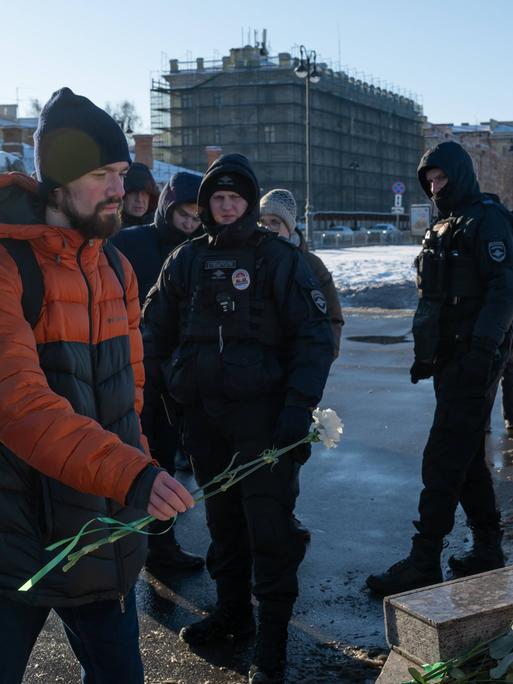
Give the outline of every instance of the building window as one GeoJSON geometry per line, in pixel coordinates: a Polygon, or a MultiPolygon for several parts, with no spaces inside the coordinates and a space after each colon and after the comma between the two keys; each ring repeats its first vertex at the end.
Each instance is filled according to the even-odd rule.
{"type": "Polygon", "coordinates": [[[221,131],[218,127],[213,130],[212,140],[214,145],[220,145],[221,143],[221,131]]]}
{"type": "Polygon", "coordinates": [[[192,95],[188,94],[183,94],[182,97],[182,108],[185,109],[192,108],[192,95]]]}
{"type": "Polygon", "coordinates": [[[213,101],[214,106],[217,107],[222,107],[223,103],[223,93],[221,92],[214,92],[213,101]]]}
{"type": "Polygon", "coordinates": [[[267,143],[274,143],[275,141],[275,126],[273,125],[268,125],[264,126],[264,142],[267,143]]]}
{"type": "Polygon", "coordinates": [[[193,143],[193,137],[192,130],[190,129],[184,129],[182,132],[182,145],[192,145],[193,143]]]}

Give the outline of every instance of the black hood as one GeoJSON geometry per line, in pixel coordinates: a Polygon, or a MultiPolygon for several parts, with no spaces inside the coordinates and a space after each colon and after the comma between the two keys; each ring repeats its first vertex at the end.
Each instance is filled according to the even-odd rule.
{"type": "Polygon", "coordinates": [[[145,225],[152,221],[157,206],[159,195],[159,190],[149,168],[144,164],[140,162],[133,162],[124,179],[124,186],[125,194],[132,192],[145,191],[149,193],[148,211],[142,216],[134,216],[128,213],[123,208],[122,215],[122,226],[123,228],[135,225],[145,225]]]}
{"type": "Polygon", "coordinates": [[[155,213],[154,222],[161,237],[164,241],[179,244],[184,241],[184,236],[188,239],[201,235],[203,232],[201,225],[192,235],[187,236],[181,231],[170,224],[167,220],[175,206],[186,203],[196,203],[202,176],[186,172],[179,172],[174,174],[168,183],[164,186],[159,198],[157,208],[155,213]]]}
{"type": "Polygon", "coordinates": [[[447,216],[451,213],[475,201],[481,194],[471,158],[460,144],[448,140],[426,151],[421,160],[417,170],[419,181],[428,198],[432,199],[441,216],[447,216]],[[432,195],[426,176],[427,171],[433,168],[439,168],[445,173],[449,180],[445,187],[437,195],[432,195]]]}
{"type": "Polygon", "coordinates": [[[198,197],[198,210],[206,232],[214,238],[224,231],[225,226],[219,225],[214,222],[209,207],[210,196],[216,191],[214,179],[223,174],[235,173],[243,176],[249,180],[252,188],[252,195],[248,201],[248,206],[244,215],[235,222],[229,225],[229,230],[233,235],[240,231],[246,232],[247,227],[254,224],[255,229],[259,214],[260,186],[247,157],[240,154],[228,154],[220,157],[208,168],[201,182],[198,197]]]}

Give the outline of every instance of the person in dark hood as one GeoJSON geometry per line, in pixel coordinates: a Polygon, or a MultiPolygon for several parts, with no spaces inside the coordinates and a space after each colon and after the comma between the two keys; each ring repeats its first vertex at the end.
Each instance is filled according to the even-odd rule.
{"type": "MultiPolygon", "coordinates": [[[[142,305],[151,287],[156,283],[163,264],[170,253],[179,245],[203,233],[197,211],[196,201],[201,179],[200,175],[188,172],[180,172],[173,175],[160,194],[154,222],[148,225],[133,226],[119,232],[110,240],[126,255],[134,270],[139,284],[139,298],[142,305]]],[[[147,379],[144,390],[144,405],[141,418],[144,432],[148,438],[151,450],[157,460],[167,468],[168,472],[175,474],[176,460],[180,452],[181,416],[176,404],[159,385],[159,391],[151,392],[147,379]]],[[[149,537],[146,565],[152,572],[158,573],[174,571],[193,571],[203,568],[204,562],[201,557],[184,550],[176,540],[174,526],[165,534],[158,534],[149,537]]],[[[154,534],[170,527],[157,521],[150,526],[154,534]]],[[[146,358],[145,371],[148,378],[154,377],[148,371],[146,358]]]]}
{"type": "Polygon", "coordinates": [[[159,190],[150,170],[145,164],[138,162],[134,162],[128,171],[124,181],[124,186],[125,194],[123,199],[122,220],[122,229],[130,226],[146,224],[152,221],[159,196],[159,190]]]}
{"type": "Polygon", "coordinates": [[[461,503],[473,536],[473,549],[459,557],[451,556],[448,563],[457,577],[503,567],[504,557],[501,546],[502,531],[490,473],[485,457],[485,431],[498,381],[510,355],[513,314],[513,248],[511,216],[495,196],[481,193],[469,154],[456,142],[444,142],[424,154],[418,169],[419,181],[428,197],[432,199],[439,215],[425,235],[421,252],[416,260],[419,301],[413,323],[415,361],[410,371],[412,383],[433,377],[437,404],[433,424],[423,456],[422,475],[424,487],[420,495],[419,514],[410,555],[381,574],[367,577],[367,586],[380,595],[392,594],[443,581],[440,556],[444,537],[453,529],[456,506],[461,503]]]}
{"type": "Polygon", "coordinates": [[[164,187],[158,198],[158,204],[151,223],[129,227],[118,233],[112,238],[112,242],[128,257],[135,271],[138,280],[140,301],[142,306],[150,289],[156,282],[164,262],[172,251],[184,242],[204,234],[197,211],[197,197],[202,176],[189,172],[177,172],[164,187]]]}
{"type": "MultiPolygon", "coordinates": [[[[333,341],[324,298],[300,251],[259,225],[259,184],[247,159],[235,153],[220,158],[207,169],[198,194],[199,213],[207,234],[181,246],[171,254],[144,306],[145,333],[149,355],[166,366],[165,378],[168,391],[184,408],[184,434],[196,478],[201,487],[227,468],[236,452],[238,464],[253,460],[266,449],[293,444],[308,435],[312,410],[321,398],[333,356],[333,341]]],[[[284,454],[272,468],[263,467],[222,494],[205,500],[211,542],[206,563],[217,590],[217,607],[207,618],[183,628],[179,637],[194,646],[231,636],[250,636],[255,630],[251,594],[258,600],[258,637],[248,680],[254,684],[284,681],[288,625],[298,590],[297,569],[305,553],[305,541],[293,524],[295,459],[303,460],[304,450],[284,454]]]]}

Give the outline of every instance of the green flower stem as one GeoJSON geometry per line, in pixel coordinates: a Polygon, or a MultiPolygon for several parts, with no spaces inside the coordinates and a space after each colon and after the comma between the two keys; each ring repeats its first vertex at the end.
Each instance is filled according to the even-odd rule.
{"type": "MultiPolygon", "coordinates": [[[[144,527],[158,519],[151,515],[147,515],[130,523],[123,523],[117,520],[105,517],[97,517],[87,522],[75,536],[60,540],[45,548],[50,551],[65,545],[63,550],[18,589],[18,591],[27,591],[66,557],[68,562],[63,566],[62,570],[67,573],[82,557],[109,543],[113,543],[126,536],[135,532],[148,535],[153,534],[165,534],[174,524],[176,517],[172,518],[169,527],[162,532],[154,533],[144,531],[144,527]],[[74,553],[70,553],[85,535],[101,532],[99,528],[86,529],[95,522],[108,525],[112,528],[109,534],[83,547],[74,553]]],[[[277,449],[267,449],[250,462],[233,467],[239,453],[234,455],[225,469],[202,487],[192,492],[195,504],[219,493],[224,492],[265,465],[273,466],[278,460],[280,456],[303,444],[320,441],[319,432],[315,429],[304,438],[288,446],[277,449]],[[218,485],[216,489],[205,493],[206,489],[218,485]]]]}
{"type": "Polygon", "coordinates": [[[433,666],[426,665],[423,673],[413,668],[408,669],[414,678],[403,684],[429,684],[430,682],[444,684],[459,684],[459,682],[477,682],[485,684],[487,682],[505,681],[494,679],[482,679],[476,680],[476,677],[490,675],[488,671],[482,669],[486,661],[490,644],[504,635],[496,635],[482,642],[477,643],[472,647],[463,655],[433,666]],[[469,663],[482,655],[481,662],[476,666],[480,669],[465,674],[464,678],[451,677],[451,670],[458,668],[469,663]]]}

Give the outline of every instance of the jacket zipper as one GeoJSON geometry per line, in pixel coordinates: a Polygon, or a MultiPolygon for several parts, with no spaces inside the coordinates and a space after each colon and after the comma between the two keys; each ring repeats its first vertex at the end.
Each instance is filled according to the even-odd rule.
{"type": "MultiPolygon", "coordinates": [[[[77,253],[77,262],[87,287],[88,293],[89,342],[94,400],[95,401],[96,415],[99,416],[96,383],[96,351],[93,342],[92,289],[81,263],[81,255],[87,245],[91,247],[94,245],[94,240],[86,240],[80,247],[77,253]]],[[[112,544],[115,560],[119,591],[118,598],[120,604],[121,612],[125,614],[125,599],[123,591],[125,586],[124,575],[120,554],[116,543],[112,544]]],[[[113,515],[112,504],[109,499],[105,499],[108,510],[111,518],[113,515]]]]}

